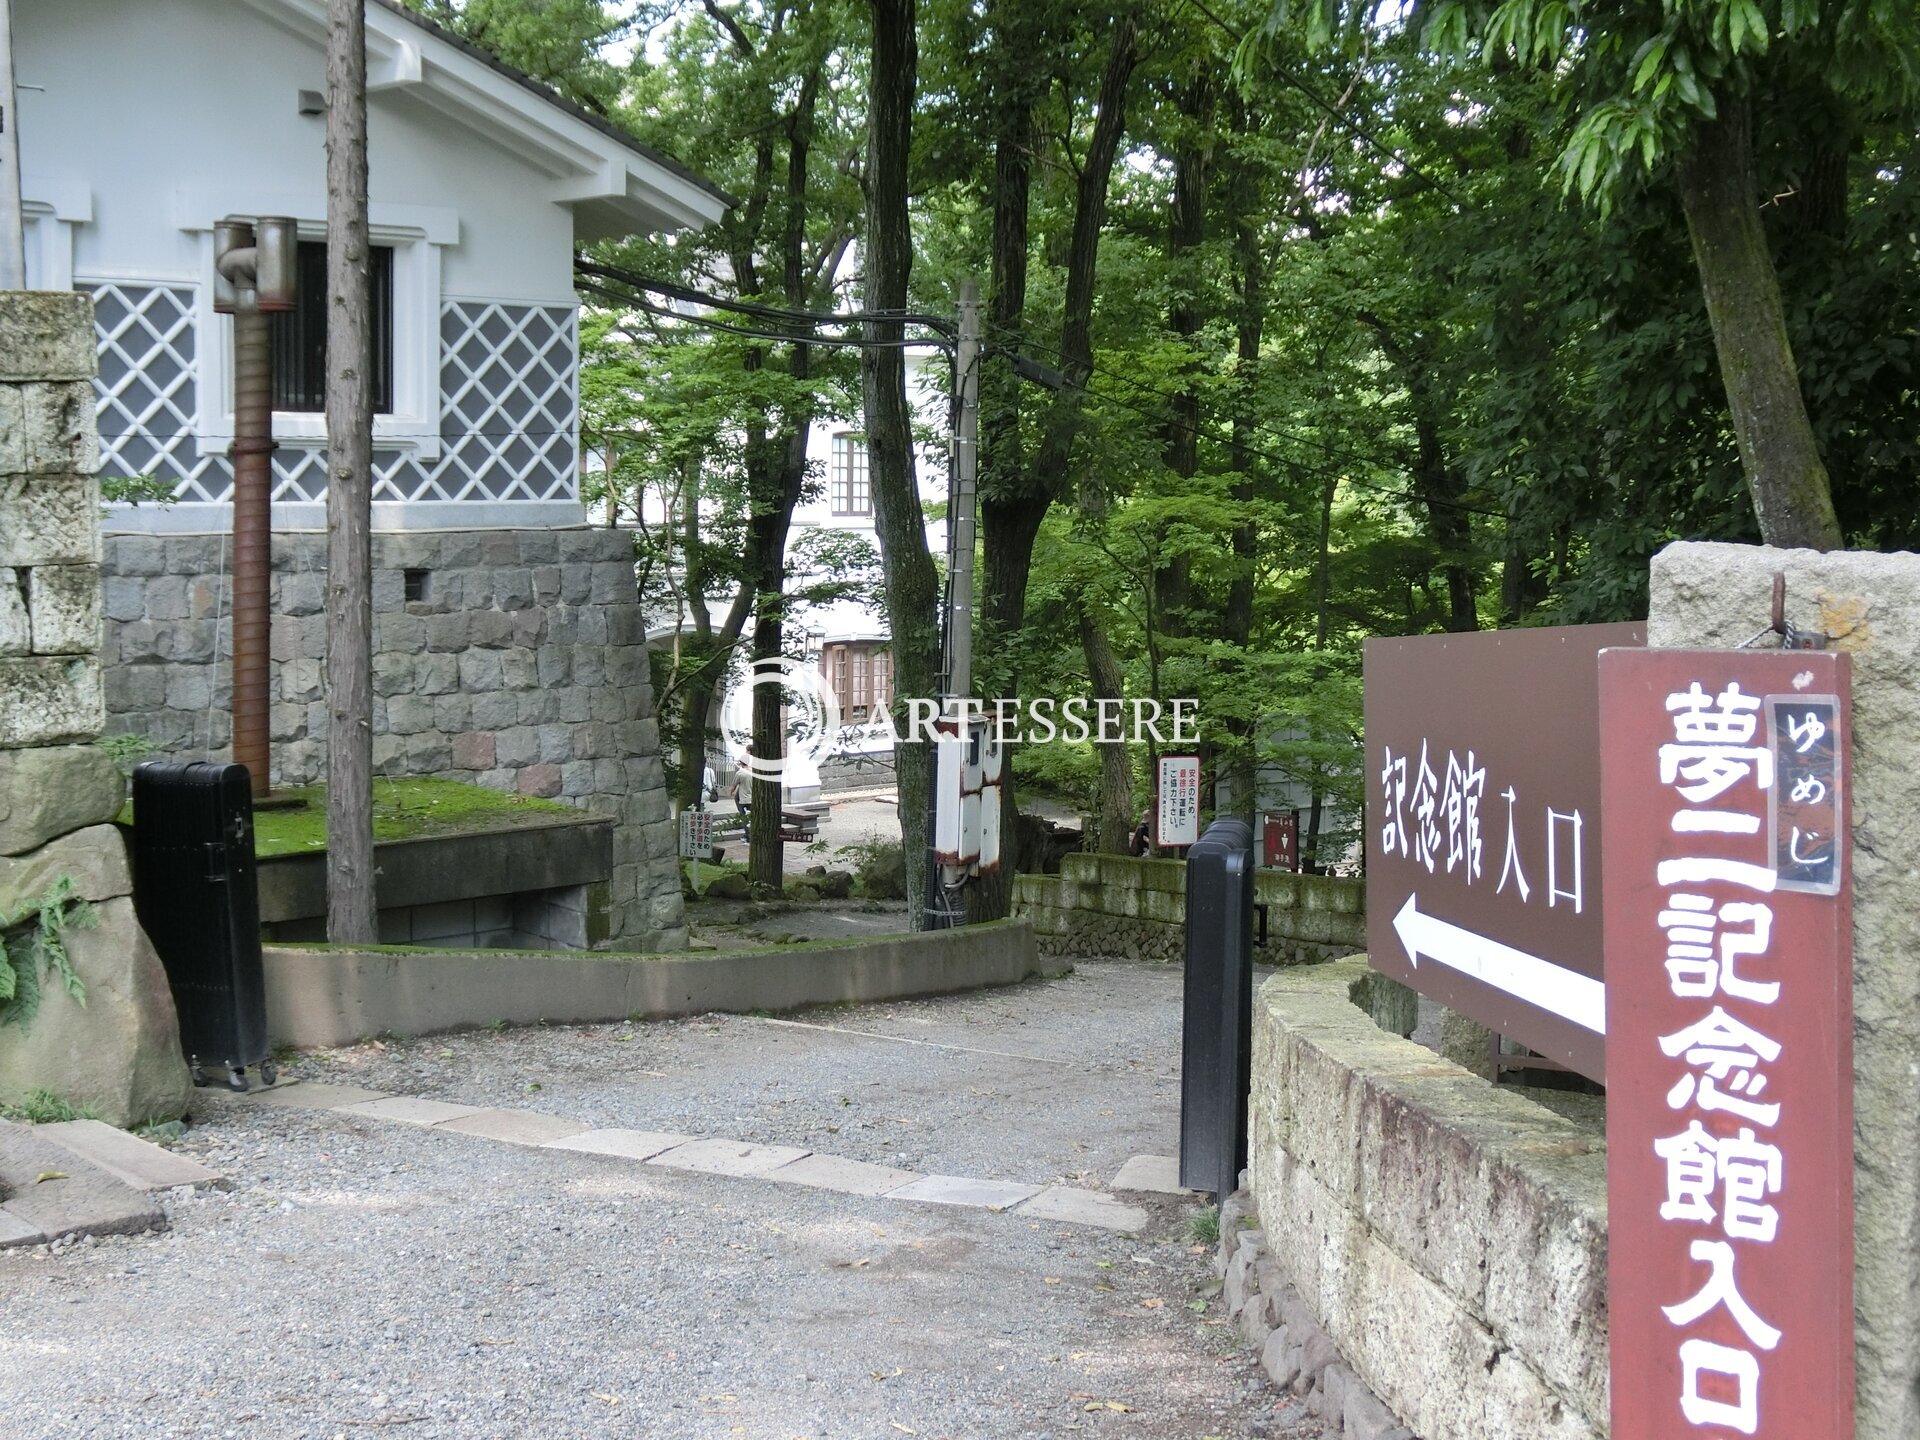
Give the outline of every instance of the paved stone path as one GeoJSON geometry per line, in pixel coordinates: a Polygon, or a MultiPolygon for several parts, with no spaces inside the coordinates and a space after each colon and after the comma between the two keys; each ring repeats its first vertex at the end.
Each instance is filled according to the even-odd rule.
{"type": "Polygon", "coordinates": [[[410,1440],[897,1440],[1322,1440],[1300,1400],[1270,1389],[1225,1312],[1196,1200],[1132,1187],[1166,1181],[1178,1130],[1179,974],[1164,967],[1103,964],[1009,989],[772,1017],[711,1015],[670,1022],[511,1029],[372,1041],[290,1059],[292,1083],[249,1096],[199,1091],[193,1125],[174,1151],[226,1177],[226,1186],[161,1190],[168,1231],[0,1251],[0,1289],[21,1324],[0,1328],[0,1405],[8,1440],[341,1440],[392,1427],[410,1440]],[[1147,1212],[1139,1233],[1054,1214],[1087,1203],[1147,1212]]]}
{"type": "MultiPolygon", "coordinates": [[[[695,1136],[617,1128],[599,1129],[538,1111],[472,1106],[390,1094],[362,1087],[294,1080],[246,1095],[253,1103],[290,1106],[431,1128],[509,1144],[582,1152],[699,1173],[804,1185],[858,1196],[973,1208],[1130,1233],[1144,1230],[1152,1216],[1104,1191],[1060,1185],[1044,1186],[940,1174],[923,1175],[791,1146],[757,1144],[717,1136],[695,1136]]],[[[1170,1157],[1140,1156],[1129,1159],[1112,1188],[1175,1194],[1188,1194],[1168,1177],[1177,1164],[1170,1157]]]]}

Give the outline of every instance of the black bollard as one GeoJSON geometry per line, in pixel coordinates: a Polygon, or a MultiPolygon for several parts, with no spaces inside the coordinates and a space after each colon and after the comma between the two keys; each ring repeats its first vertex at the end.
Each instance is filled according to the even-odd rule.
{"type": "Polygon", "coordinates": [[[1247,1155],[1247,1108],[1250,1077],[1251,999],[1254,887],[1251,827],[1239,819],[1217,819],[1188,853],[1186,883],[1186,926],[1179,1179],[1183,1187],[1212,1193],[1218,1203],[1234,1191],[1247,1155]]]}

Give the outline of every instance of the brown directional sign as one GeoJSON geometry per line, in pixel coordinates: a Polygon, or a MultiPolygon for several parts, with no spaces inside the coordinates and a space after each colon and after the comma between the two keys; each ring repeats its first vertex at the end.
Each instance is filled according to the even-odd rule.
{"type": "Polygon", "coordinates": [[[1629,623],[1368,640],[1364,646],[1367,807],[1368,947],[1374,968],[1596,1080],[1604,1078],[1605,1012],[1600,898],[1601,842],[1597,657],[1601,648],[1644,645],[1644,626],[1629,623]]]}
{"type": "Polygon", "coordinates": [[[1601,656],[1602,784],[1610,826],[1605,888],[1608,1054],[1609,1325],[1613,1440],[1852,1440],[1854,1412],[1852,1020],[1849,850],[1849,656],[1828,652],[1636,650],[1601,656]]]}

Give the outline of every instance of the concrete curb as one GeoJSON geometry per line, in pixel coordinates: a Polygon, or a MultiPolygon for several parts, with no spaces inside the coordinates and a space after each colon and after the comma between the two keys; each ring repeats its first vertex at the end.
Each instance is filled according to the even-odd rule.
{"type": "Polygon", "coordinates": [[[807,1005],[875,1001],[1018,983],[1043,971],[1030,923],[1014,919],[947,931],[747,950],[664,955],[502,950],[433,950],[399,947],[268,946],[264,954],[269,1033],[275,1040],[300,1046],[341,1045],[384,1033],[415,1035],[493,1024],[590,1023],[636,1018],[666,1018],[717,1011],[793,1010],[807,1005]]]}

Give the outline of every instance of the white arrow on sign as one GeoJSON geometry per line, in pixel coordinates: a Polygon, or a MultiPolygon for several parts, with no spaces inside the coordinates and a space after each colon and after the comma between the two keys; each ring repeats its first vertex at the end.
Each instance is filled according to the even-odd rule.
{"type": "Polygon", "coordinates": [[[1410,895],[1391,923],[1416,971],[1421,955],[1598,1034],[1605,1035],[1605,985],[1600,981],[1552,963],[1418,910],[1417,895],[1410,895]]]}

